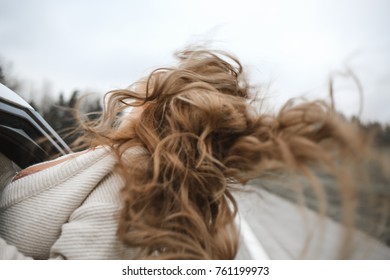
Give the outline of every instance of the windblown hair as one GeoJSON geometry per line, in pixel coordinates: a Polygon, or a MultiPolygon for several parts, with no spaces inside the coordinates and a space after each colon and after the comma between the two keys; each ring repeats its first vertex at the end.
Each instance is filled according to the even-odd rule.
{"type": "MultiPolygon", "coordinates": [[[[250,102],[254,96],[254,90],[247,81],[241,64],[236,58],[223,52],[194,49],[189,49],[176,54],[179,61],[177,67],[156,69],[146,78],[139,81],[127,89],[109,92],[106,96],[103,114],[99,122],[85,127],[87,133],[84,139],[92,146],[109,145],[116,153],[119,160],[118,167],[125,180],[123,191],[124,207],[119,224],[118,235],[128,246],[139,248],[138,258],[179,259],[234,259],[238,248],[238,233],[234,221],[237,210],[237,204],[232,194],[233,186],[244,184],[250,180],[284,172],[303,175],[311,181],[314,190],[320,197],[325,195],[314,170],[323,170],[335,177],[339,183],[343,200],[353,200],[355,175],[343,161],[358,162],[369,157],[369,144],[357,128],[344,120],[324,101],[289,101],[276,115],[260,113],[253,108],[250,102]],[[135,166],[126,160],[126,151],[135,146],[144,147],[146,152],[140,155],[135,166]],[[139,107],[139,116],[135,117],[128,109],[139,107]]],[[[352,202],[345,207],[344,223],[351,226],[356,205],[352,202]]],[[[324,214],[326,201],[319,208],[324,214]]]]}

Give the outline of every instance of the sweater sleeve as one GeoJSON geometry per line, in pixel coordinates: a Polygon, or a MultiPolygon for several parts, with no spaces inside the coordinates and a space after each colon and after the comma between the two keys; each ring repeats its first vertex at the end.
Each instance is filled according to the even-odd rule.
{"type": "MultiPolygon", "coordinates": [[[[122,201],[120,195],[123,182],[119,174],[109,173],[95,188],[79,207],[74,210],[67,223],[63,224],[60,235],[51,248],[50,253],[50,259],[72,259],[76,260],[87,259],[94,259],[98,260],[111,259],[133,259],[136,254],[136,249],[127,248],[118,238],[117,233],[118,222],[122,206],[122,201]]],[[[33,259],[24,255],[14,246],[7,243],[4,239],[0,238],[0,259],[16,260],[21,259],[33,259]]]]}
{"type": "Polygon", "coordinates": [[[4,239],[0,237],[0,260],[30,260],[33,258],[29,257],[28,257],[19,252],[18,249],[14,246],[7,244],[5,240],[4,239]]]}
{"type": "Polygon", "coordinates": [[[119,175],[111,173],[109,173],[87,198],[80,207],[75,210],[70,217],[68,222],[63,225],[61,235],[51,248],[50,258],[57,259],[130,259],[134,258],[135,250],[127,248],[117,237],[117,232],[118,222],[122,206],[122,202],[120,198],[120,192],[123,182],[119,175]]]}

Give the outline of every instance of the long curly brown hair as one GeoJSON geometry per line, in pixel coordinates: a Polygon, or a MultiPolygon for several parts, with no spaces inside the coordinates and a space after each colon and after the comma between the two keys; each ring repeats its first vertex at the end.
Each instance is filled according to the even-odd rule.
{"type": "MultiPolygon", "coordinates": [[[[316,178],[315,171],[321,168],[339,180],[342,196],[345,202],[343,223],[352,226],[355,209],[353,174],[349,172],[351,164],[343,164],[347,159],[353,164],[370,157],[369,144],[357,127],[345,121],[323,101],[290,101],[275,115],[258,112],[250,103],[255,92],[247,81],[241,64],[234,56],[221,52],[191,48],[177,53],[178,65],[172,68],[163,68],[153,71],[148,77],[137,82],[127,89],[109,92],[106,96],[104,112],[99,122],[85,127],[92,146],[110,145],[118,157],[118,167],[125,180],[123,191],[124,207],[119,223],[118,236],[129,246],[139,248],[138,258],[181,259],[232,259],[236,256],[238,245],[238,235],[234,220],[237,210],[237,204],[232,194],[232,185],[241,185],[252,179],[287,171],[296,174],[302,174],[312,181],[313,188],[320,198],[326,194],[316,178]],[[126,160],[126,151],[135,146],[143,146],[146,152],[138,157],[135,165],[126,160]],[[137,118],[127,110],[136,107],[140,107],[137,118]]],[[[323,214],[327,205],[324,201],[319,208],[323,214]]]]}

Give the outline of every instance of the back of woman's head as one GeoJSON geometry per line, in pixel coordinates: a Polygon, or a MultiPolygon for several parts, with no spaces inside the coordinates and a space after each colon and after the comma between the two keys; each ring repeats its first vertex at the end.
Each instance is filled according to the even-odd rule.
{"type": "Polygon", "coordinates": [[[240,85],[241,66],[238,61],[232,60],[236,65],[232,66],[213,53],[200,51],[183,53],[179,56],[181,63],[177,68],[156,70],[139,88],[143,88],[141,103],[145,103],[140,117],[122,128],[125,131],[133,131],[133,139],[145,146],[149,153],[146,166],[135,172],[141,176],[141,180],[134,179],[124,191],[131,207],[122,217],[129,223],[127,228],[120,228],[125,241],[132,245],[142,248],[144,258],[158,252],[158,257],[177,258],[234,258],[237,248],[237,237],[233,229],[235,203],[227,188],[226,168],[223,162],[229,149],[240,136],[246,134],[251,121],[248,115],[247,88],[240,85]]]}
{"type": "MultiPolygon", "coordinates": [[[[340,182],[341,194],[346,201],[353,195],[353,184],[349,175],[341,170],[340,160],[349,158],[357,162],[359,156],[368,157],[367,144],[357,128],[346,122],[321,101],[295,103],[291,100],[275,115],[256,113],[249,101],[253,94],[238,60],[228,54],[203,50],[189,49],[177,54],[179,65],[173,68],[163,68],[155,70],[146,78],[132,85],[129,89],[109,92],[104,113],[98,125],[86,128],[94,140],[92,145],[110,145],[119,155],[119,166],[126,182],[123,192],[125,203],[119,227],[119,235],[126,244],[140,249],[139,258],[229,259],[234,258],[237,252],[238,236],[234,223],[237,206],[230,188],[230,183],[245,183],[249,180],[282,171],[289,171],[296,174],[302,174],[312,180],[314,188],[319,197],[325,195],[312,170],[312,166],[323,167],[340,182]],[[125,160],[126,151],[133,146],[143,146],[148,152],[138,156],[137,162],[125,160]],[[132,107],[139,107],[137,116],[123,112],[132,107]]],[[[353,219],[354,205],[346,203],[345,213],[345,223],[353,219]]],[[[320,211],[325,212],[325,203],[321,202],[320,211]]]]}

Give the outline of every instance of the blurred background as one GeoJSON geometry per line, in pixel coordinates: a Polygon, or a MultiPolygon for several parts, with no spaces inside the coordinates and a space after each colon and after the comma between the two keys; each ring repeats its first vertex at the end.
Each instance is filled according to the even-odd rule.
{"type": "MultiPolygon", "coordinates": [[[[390,0],[199,0],[195,1],[175,0],[144,0],[140,1],[122,0],[69,0],[65,1],[45,0],[0,0],[0,82],[17,92],[33,106],[69,144],[78,136],[67,134],[76,124],[72,111],[79,97],[85,94],[94,93],[82,109],[86,112],[101,111],[101,97],[109,90],[126,87],[158,67],[170,66],[175,63],[174,53],[190,45],[201,45],[230,52],[241,60],[253,84],[260,88],[260,97],[265,99],[261,109],[269,113],[275,112],[290,98],[302,96],[311,99],[320,98],[329,99],[329,81],[332,80],[336,109],[349,120],[357,122],[368,132],[377,131],[376,144],[389,154],[390,145],[390,0]]],[[[338,219],[340,211],[334,184],[326,177],[324,183],[330,199],[329,216],[338,219]]],[[[360,228],[366,230],[379,223],[378,212],[366,213],[367,209],[362,209],[365,219],[358,222],[360,228]]],[[[382,205],[389,205],[388,184],[378,176],[375,195],[383,201],[382,205]]],[[[267,189],[293,201],[293,195],[282,188],[275,188],[274,183],[267,189]]],[[[317,201],[314,195],[309,193],[307,205],[316,210],[317,201]]],[[[390,232],[386,231],[380,238],[390,246],[390,232]]]]}
{"type": "Polygon", "coordinates": [[[61,124],[58,118],[69,121],[71,117],[64,118],[64,112],[60,113],[58,107],[72,107],[79,96],[88,93],[95,93],[96,99],[91,101],[86,111],[101,110],[100,98],[106,91],[126,87],[155,68],[175,64],[173,53],[191,44],[200,44],[228,51],[237,56],[245,66],[253,84],[258,85],[266,102],[262,109],[273,112],[290,98],[300,96],[310,98],[329,98],[329,78],[333,79],[336,108],[349,119],[359,115],[364,124],[388,134],[390,118],[390,47],[390,2],[385,0],[318,0],[314,1],[268,0],[206,0],[188,1],[170,0],[162,1],[152,0],[136,1],[114,0],[55,1],[47,0],[0,0],[0,81],[18,93],[29,102],[58,130],[70,124],[61,124]],[[363,100],[359,94],[360,89],[363,93],[363,100]]]}

